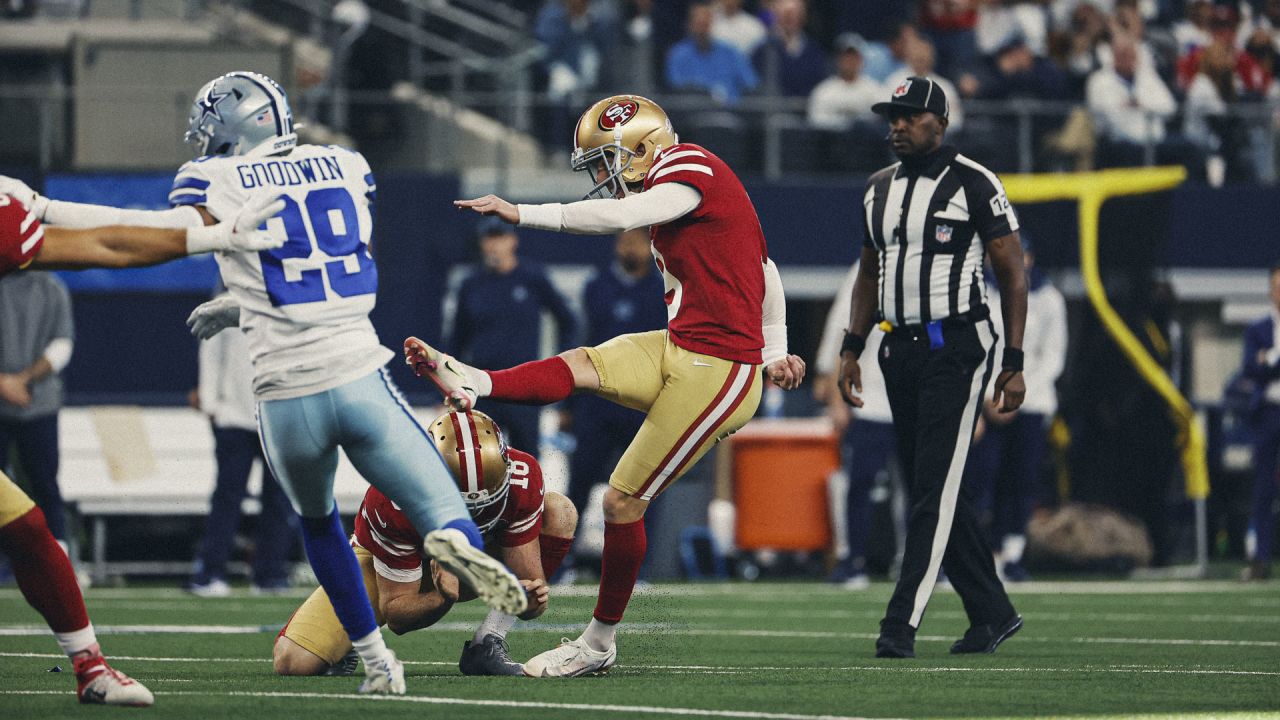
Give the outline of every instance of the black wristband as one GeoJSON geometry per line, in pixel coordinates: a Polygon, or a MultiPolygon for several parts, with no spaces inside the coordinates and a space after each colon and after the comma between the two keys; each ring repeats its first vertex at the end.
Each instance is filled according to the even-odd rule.
{"type": "Polygon", "coordinates": [[[1007,347],[1003,350],[1002,361],[1002,369],[1017,372],[1023,371],[1024,361],[1024,352],[1020,349],[1007,347]]]}
{"type": "Polygon", "coordinates": [[[843,339],[841,347],[841,354],[848,352],[852,352],[856,359],[864,349],[866,344],[866,339],[863,337],[854,333],[846,332],[843,339]]]}

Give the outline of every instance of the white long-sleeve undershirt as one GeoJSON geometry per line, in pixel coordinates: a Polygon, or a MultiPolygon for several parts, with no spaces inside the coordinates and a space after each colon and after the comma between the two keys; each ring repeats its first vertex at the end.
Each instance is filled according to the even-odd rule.
{"type": "Polygon", "coordinates": [[[780,274],[777,267],[772,260],[768,258],[763,265],[765,285],[764,299],[762,305],[762,329],[764,344],[762,351],[762,361],[765,366],[788,355],[785,294],[780,274]]]}
{"type": "Polygon", "coordinates": [[[646,191],[618,199],[593,199],[569,203],[521,204],[517,206],[522,227],[579,234],[611,234],[642,227],[665,224],[681,217],[696,209],[701,202],[701,193],[691,186],[669,181],[646,191]]]}
{"type": "Polygon", "coordinates": [[[124,209],[107,206],[55,200],[50,200],[43,219],[47,224],[73,228],[83,228],[116,225],[126,225],[146,227],[179,229],[204,226],[204,221],[198,210],[191,206],[182,206],[165,210],[150,210],[124,209]]]}

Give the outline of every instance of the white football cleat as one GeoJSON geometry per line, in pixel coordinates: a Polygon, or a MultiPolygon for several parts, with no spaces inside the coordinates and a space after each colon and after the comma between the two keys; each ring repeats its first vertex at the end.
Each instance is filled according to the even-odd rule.
{"type": "Polygon", "coordinates": [[[467,411],[474,407],[478,398],[478,393],[468,373],[469,367],[447,354],[441,352],[415,337],[409,337],[405,342],[406,364],[410,365],[418,376],[430,379],[439,389],[444,396],[446,404],[456,411],[467,411]]]}
{"type": "Polygon", "coordinates": [[[472,588],[480,599],[492,608],[509,615],[518,615],[526,610],[528,602],[527,595],[518,578],[502,563],[471,545],[464,533],[457,529],[447,528],[431,531],[424,540],[424,551],[442,566],[458,577],[462,583],[472,588]]]}
{"type": "Polygon", "coordinates": [[[104,659],[99,657],[85,666],[77,673],[78,687],[77,693],[80,704],[98,704],[137,707],[147,707],[154,704],[153,694],[141,683],[110,667],[104,659]]]}
{"type": "Polygon", "coordinates": [[[540,654],[524,663],[524,671],[527,676],[547,678],[554,677],[575,677],[583,675],[607,672],[616,662],[616,645],[611,645],[607,651],[595,651],[588,646],[582,637],[572,641],[562,637],[562,644],[558,647],[540,654]]]}
{"type": "Polygon", "coordinates": [[[386,656],[371,663],[365,663],[366,678],[357,689],[360,694],[386,694],[403,695],[406,691],[403,663],[398,660],[393,651],[387,650],[386,656]]]}

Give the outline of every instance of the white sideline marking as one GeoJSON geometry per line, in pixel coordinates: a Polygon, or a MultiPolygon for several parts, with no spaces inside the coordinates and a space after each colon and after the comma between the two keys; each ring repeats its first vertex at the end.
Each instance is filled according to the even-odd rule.
{"type": "MultiPolygon", "coordinates": [[[[1043,611],[1036,610],[1027,614],[1038,620],[1068,621],[1095,620],[1122,622],[1139,622],[1146,621],[1167,623],[1172,619],[1182,622],[1272,623],[1280,623],[1280,616],[1273,613],[1224,615],[1207,614],[1139,613],[1082,613],[1043,611]]],[[[733,618],[838,619],[879,619],[885,614],[882,609],[852,610],[820,610],[682,609],[679,613],[681,617],[733,618]]],[[[929,613],[930,618],[967,619],[967,615],[962,611],[946,611],[934,610],[929,613]]]]}
{"type": "MultiPolygon", "coordinates": [[[[320,699],[327,700],[353,700],[365,702],[397,702],[442,705],[480,706],[537,709],[574,710],[615,713],[740,718],[756,720],[868,720],[861,717],[744,711],[670,707],[660,707],[502,700],[459,698],[321,693],[232,691],[224,693],[191,691],[161,692],[161,696],[253,697],[320,699]]],[[[65,691],[33,690],[5,690],[0,693],[8,695],[67,695],[65,691]]]]}
{"type": "MultiPolygon", "coordinates": [[[[687,627],[675,627],[665,624],[627,625],[630,632],[640,636],[649,632],[672,635],[734,637],[765,637],[788,638],[874,640],[879,634],[822,631],[725,629],[714,627],[691,628],[687,627]]],[[[1185,646],[1230,647],[1280,647],[1280,641],[1261,640],[1073,637],[1043,637],[1020,635],[1018,641],[1057,643],[1185,646]]],[[[106,625],[94,627],[99,634],[249,634],[278,632],[280,625],[247,625],[239,626],[217,625],[106,625]]],[[[50,631],[45,627],[34,625],[0,626],[0,637],[46,636],[50,631]]],[[[581,628],[581,624],[550,624],[530,623],[521,629],[525,632],[559,632],[581,628]]],[[[474,623],[446,622],[431,626],[438,631],[474,631],[474,623]]],[[[955,637],[935,635],[917,635],[917,641],[934,642],[953,642],[955,637]]]]}
{"type": "MultiPolygon", "coordinates": [[[[1158,674],[1253,676],[1280,676],[1280,671],[1231,670],[1194,667],[1189,668],[1135,664],[1092,666],[1088,665],[1074,668],[994,667],[947,666],[925,667],[891,664],[887,665],[833,666],[727,666],[705,665],[637,665],[620,669],[641,671],[663,670],[679,674],[701,672],[716,674],[738,674],[756,672],[856,672],[861,671],[927,673],[971,672],[1012,673],[1058,673],[1158,674]]],[[[217,658],[126,656],[110,655],[111,661],[168,662],[269,663],[271,658],[217,658]]],[[[0,652],[0,657],[61,659],[66,656],[50,653],[0,652]]],[[[407,666],[453,667],[458,663],[451,661],[401,660],[407,666]]],[[[164,680],[160,681],[185,682],[182,680],[164,680]]]]}

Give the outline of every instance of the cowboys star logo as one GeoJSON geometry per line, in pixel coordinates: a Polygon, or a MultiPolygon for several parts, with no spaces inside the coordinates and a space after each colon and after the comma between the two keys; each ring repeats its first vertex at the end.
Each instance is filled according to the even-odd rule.
{"type": "Polygon", "coordinates": [[[637,102],[630,100],[624,100],[613,103],[601,113],[598,124],[602,130],[611,130],[628,122],[635,116],[639,108],[637,102]]]}
{"type": "Polygon", "coordinates": [[[912,82],[909,78],[900,83],[893,92],[892,97],[897,98],[907,95],[910,89],[912,82]]]}
{"type": "Polygon", "coordinates": [[[205,118],[211,116],[219,122],[223,122],[217,106],[221,101],[230,96],[230,93],[216,93],[211,87],[204,97],[198,100],[197,104],[201,114],[200,121],[203,122],[205,118]]]}

